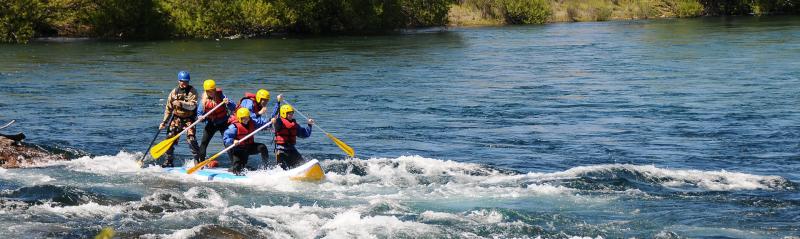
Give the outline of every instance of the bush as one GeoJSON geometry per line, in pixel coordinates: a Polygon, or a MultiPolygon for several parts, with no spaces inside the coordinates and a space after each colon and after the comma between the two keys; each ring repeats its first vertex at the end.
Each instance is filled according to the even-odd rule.
{"type": "Polygon", "coordinates": [[[569,3],[567,7],[567,12],[570,18],[574,21],[604,21],[610,19],[611,15],[613,12],[612,3],[608,2],[604,0],[577,0],[569,3]]]}
{"type": "Polygon", "coordinates": [[[91,5],[94,9],[88,13],[88,22],[93,28],[93,35],[103,38],[122,38],[153,39],[166,37],[169,31],[163,14],[159,12],[153,0],[92,0],[91,5]]]}
{"type": "Polygon", "coordinates": [[[0,3],[0,42],[4,42],[27,43],[36,33],[35,29],[44,22],[45,17],[43,13],[46,6],[44,2],[39,0],[6,0],[0,3]]]}
{"type": "Polygon", "coordinates": [[[703,6],[699,2],[695,0],[676,0],[676,7],[673,12],[675,16],[680,17],[693,17],[700,16],[703,10],[703,6]]]}
{"type": "Polygon", "coordinates": [[[545,23],[552,13],[550,4],[548,0],[504,0],[502,1],[506,22],[512,24],[541,24],[545,23]]]}

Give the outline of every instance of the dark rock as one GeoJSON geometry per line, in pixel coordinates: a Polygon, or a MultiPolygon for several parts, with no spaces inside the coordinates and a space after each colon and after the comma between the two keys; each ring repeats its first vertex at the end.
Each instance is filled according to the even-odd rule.
{"type": "Polygon", "coordinates": [[[25,144],[21,142],[25,137],[23,133],[13,135],[4,135],[0,134],[0,167],[7,168],[16,168],[34,165],[45,162],[56,160],[67,160],[68,158],[63,154],[53,154],[37,146],[25,144]]]}

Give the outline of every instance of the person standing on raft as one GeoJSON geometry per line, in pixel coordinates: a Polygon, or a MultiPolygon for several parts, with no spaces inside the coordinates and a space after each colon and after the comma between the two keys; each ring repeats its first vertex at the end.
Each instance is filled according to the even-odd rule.
{"type": "Polygon", "coordinates": [[[235,174],[240,175],[247,163],[249,156],[258,153],[261,157],[262,163],[266,165],[268,158],[268,149],[266,145],[254,141],[254,136],[244,140],[241,139],[243,138],[255,130],[270,122],[263,117],[259,117],[251,118],[251,112],[246,108],[239,108],[236,112],[235,116],[237,120],[236,122],[232,123],[224,133],[223,140],[226,147],[235,144],[239,144],[229,151],[232,165],[230,171],[235,174]]]}
{"type": "Polygon", "coordinates": [[[276,158],[278,165],[285,170],[296,167],[300,163],[303,161],[302,156],[295,147],[297,137],[306,138],[310,136],[314,122],[314,119],[308,119],[307,123],[308,127],[303,127],[293,118],[294,110],[292,106],[288,104],[280,105],[280,118],[273,118],[272,120],[275,133],[275,142],[276,146],[275,150],[276,158]]]}
{"type": "MultiPolygon", "coordinates": [[[[221,88],[217,88],[214,79],[208,79],[203,83],[204,92],[201,98],[201,107],[197,107],[197,115],[203,116],[208,110],[214,109],[219,104],[225,104],[224,108],[218,108],[207,117],[198,119],[205,121],[204,133],[200,143],[199,156],[197,163],[203,160],[207,157],[207,148],[215,133],[219,132],[220,136],[224,136],[224,132],[229,126],[228,120],[229,116],[236,112],[236,104],[229,101],[229,100],[223,93],[221,88]]],[[[216,165],[216,160],[208,164],[211,168],[216,165]]]]}
{"type": "MultiPolygon", "coordinates": [[[[169,125],[167,138],[171,138],[181,132],[195,121],[197,117],[197,91],[193,86],[189,85],[190,79],[189,71],[180,71],[178,74],[178,86],[171,91],[167,98],[163,120],[159,127],[161,130],[169,125]],[[168,122],[171,116],[172,114],[172,120],[168,122]]],[[[195,136],[195,128],[193,127],[187,130],[187,141],[193,155],[193,159],[197,162],[199,148],[195,136]]],[[[162,167],[173,167],[174,155],[174,143],[167,149],[165,161],[162,163],[162,167]]]]}

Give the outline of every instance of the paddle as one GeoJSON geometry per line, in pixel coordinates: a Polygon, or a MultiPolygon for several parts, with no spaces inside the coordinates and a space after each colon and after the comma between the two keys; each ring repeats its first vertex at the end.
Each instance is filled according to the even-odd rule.
{"type": "Polygon", "coordinates": [[[241,139],[239,139],[236,143],[231,145],[227,147],[223,150],[209,158],[197,164],[188,170],[187,169],[187,174],[191,174],[198,170],[218,157],[224,153],[228,151],[242,142],[254,136],[255,134],[268,126],[271,126],[271,124],[267,123],[252,132],[241,139]]]}
{"type": "Polygon", "coordinates": [[[0,126],[0,129],[4,129],[4,128],[8,127],[16,121],[14,120],[12,120],[6,124],[2,126],[0,126]]]}
{"type": "MultiPolygon", "coordinates": [[[[150,151],[155,141],[160,134],[160,133],[162,130],[160,127],[157,132],[151,141],[146,151],[144,152],[146,152],[150,151]]],[[[137,160],[137,164],[141,167],[143,166],[146,158],[147,154],[144,154],[140,160],[137,160]]],[[[171,122],[174,116],[174,111],[173,111],[170,116],[167,122],[171,122]]]]}
{"type": "MultiPolygon", "coordinates": [[[[220,107],[225,104],[219,104],[213,108],[193,123],[187,127],[182,131],[178,134],[155,145],[154,147],[150,149],[150,153],[153,158],[158,158],[165,153],[180,136],[187,131],[197,124],[214,111],[220,107]]],[[[173,112],[174,114],[174,109],[173,112]]]]}
{"type": "MultiPolygon", "coordinates": [[[[319,126],[320,125],[315,123],[316,126],[329,138],[344,152],[350,157],[354,157],[354,150],[349,146],[323,129],[319,126]]],[[[302,114],[297,108],[297,107],[285,100],[282,100],[293,107],[295,112],[296,112],[306,119],[309,119],[306,115],[302,114]]]]}

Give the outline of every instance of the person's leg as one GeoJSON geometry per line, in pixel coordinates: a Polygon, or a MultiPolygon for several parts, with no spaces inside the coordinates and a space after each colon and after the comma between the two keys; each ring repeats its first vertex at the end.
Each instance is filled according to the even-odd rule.
{"type": "MultiPolygon", "coordinates": [[[[196,139],[195,134],[195,126],[193,126],[187,130],[187,143],[188,143],[195,162],[195,163],[199,163],[199,146],[196,139]]],[[[188,119],[184,121],[183,122],[183,128],[187,127],[193,123],[194,119],[188,119]]]]}
{"type": "Polygon", "coordinates": [[[216,128],[213,123],[206,123],[206,124],[203,131],[204,131],[203,138],[202,136],[200,147],[198,152],[198,156],[202,162],[207,156],[207,147],[217,130],[217,126],[216,128]]]}
{"type": "Polygon", "coordinates": [[[262,164],[265,169],[268,165],[268,147],[262,143],[257,143],[250,145],[248,153],[251,155],[255,154],[259,154],[260,155],[262,164]]]}
{"type": "MultiPolygon", "coordinates": [[[[182,127],[180,127],[180,120],[178,117],[174,117],[171,122],[170,121],[167,127],[168,133],[166,139],[173,137],[182,131],[182,127]]],[[[180,139],[176,139],[169,147],[165,153],[165,157],[164,161],[161,166],[164,167],[174,167],[174,157],[175,143],[180,139]]]]}
{"type": "Polygon", "coordinates": [[[302,163],[302,157],[295,147],[291,149],[287,150],[288,156],[287,168],[293,168],[298,166],[301,161],[302,163]]]}
{"type": "Polygon", "coordinates": [[[230,151],[232,153],[228,154],[231,156],[232,164],[230,170],[231,172],[235,174],[240,175],[242,171],[248,160],[248,154],[246,149],[243,149],[235,148],[230,151]]]}
{"type": "Polygon", "coordinates": [[[288,160],[288,155],[283,147],[279,146],[276,150],[275,152],[276,160],[277,163],[282,169],[287,170],[288,168],[288,166],[286,162],[284,161],[288,160]]]}

